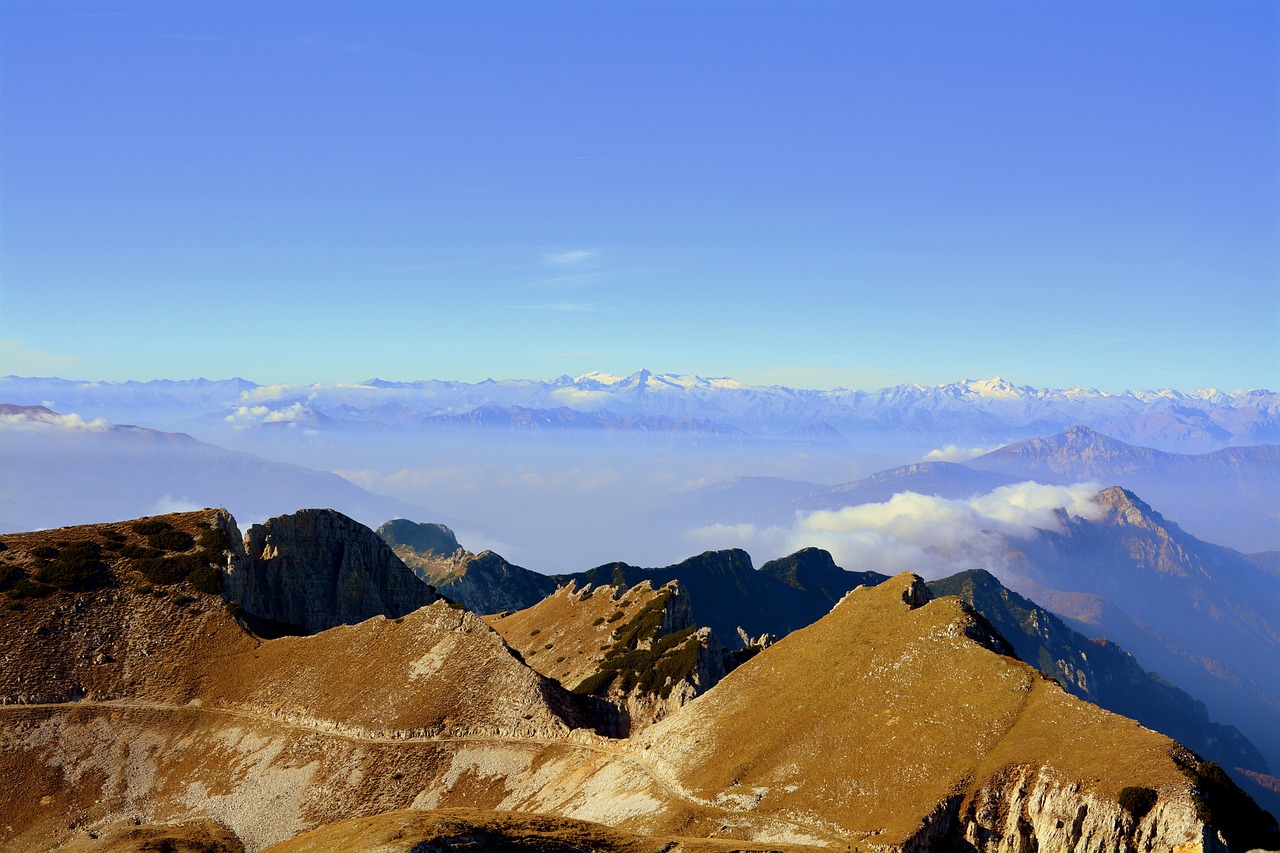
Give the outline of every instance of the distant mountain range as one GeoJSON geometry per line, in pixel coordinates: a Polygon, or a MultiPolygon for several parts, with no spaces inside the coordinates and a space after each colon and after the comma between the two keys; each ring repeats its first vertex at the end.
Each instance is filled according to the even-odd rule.
{"type": "Polygon", "coordinates": [[[796,513],[884,502],[903,491],[960,500],[1024,481],[1063,485],[1090,482],[1103,486],[1119,485],[1143,496],[1167,516],[1205,540],[1228,544],[1243,551],[1272,551],[1280,545],[1280,444],[1233,447],[1201,454],[1171,453],[1128,444],[1084,426],[1076,426],[1056,435],[1017,442],[964,462],[925,461],[892,468],[852,482],[827,487],[777,478],[745,478],[710,485],[675,497],[659,511],[665,516],[680,514],[698,524],[752,522],[778,524],[793,519],[796,513]]]}
{"type": "Polygon", "coordinates": [[[1240,553],[1192,537],[1131,492],[1113,486],[1095,498],[1103,513],[1099,519],[1087,519],[1059,512],[1060,529],[1043,529],[1026,536],[1003,538],[1008,568],[1003,569],[1006,584],[1071,620],[1078,631],[1115,640],[1151,668],[1203,700],[1216,718],[1232,722],[1257,744],[1273,765],[1280,765],[1280,731],[1275,724],[1280,715],[1280,579],[1254,565],[1240,553]]]}
{"type": "Polygon", "coordinates": [[[0,531],[30,530],[200,507],[232,507],[245,522],[262,520],[305,506],[335,507],[364,523],[374,524],[390,516],[429,516],[427,509],[367,491],[335,474],[278,462],[212,445],[186,435],[65,415],[41,406],[17,406],[0,404],[0,531]]]}
{"type": "Polygon", "coordinates": [[[106,383],[9,376],[0,378],[0,400],[25,405],[40,405],[113,421],[169,425],[193,419],[206,430],[221,426],[244,428],[292,422],[323,429],[383,427],[410,429],[468,426],[677,430],[821,443],[884,435],[928,437],[943,435],[950,441],[1000,445],[1082,424],[1126,441],[1182,452],[1202,452],[1233,445],[1280,442],[1280,394],[1264,390],[1129,391],[1113,394],[1088,388],[1044,389],[1013,385],[1001,379],[959,381],[938,386],[902,385],[875,390],[818,390],[748,385],[732,379],[642,371],[626,376],[595,373],[549,380],[488,380],[477,383],[432,380],[394,382],[374,378],[358,384],[261,386],[243,379],[106,383]]]}

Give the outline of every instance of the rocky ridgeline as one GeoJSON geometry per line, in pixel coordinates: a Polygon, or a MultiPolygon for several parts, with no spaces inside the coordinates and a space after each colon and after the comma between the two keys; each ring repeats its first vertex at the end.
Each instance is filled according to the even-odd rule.
{"type": "Polygon", "coordinates": [[[416,523],[406,519],[395,519],[380,526],[376,532],[421,580],[436,587],[440,593],[477,613],[486,614],[520,610],[534,605],[556,590],[557,582],[549,577],[512,564],[499,555],[487,550],[475,555],[462,547],[451,529],[439,523],[416,523]]]}
{"type": "Polygon", "coordinates": [[[353,624],[378,615],[397,618],[440,599],[437,591],[414,575],[379,536],[363,525],[331,509],[306,509],[252,526],[244,538],[244,553],[228,568],[224,594],[254,616],[313,633],[343,624],[353,624]]]}
{"type": "MultiPolygon", "coordinates": [[[[910,573],[844,593],[833,611],[724,674],[726,656],[708,629],[698,627],[686,581],[654,583],[658,571],[605,566],[610,579],[642,571],[645,584],[565,588],[533,608],[491,621],[507,640],[418,580],[373,532],[335,511],[306,510],[253,527],[241,545],[208,532],[235,530],[230,516],[211,510],[151,520],[0,537],[5,563],[30,586],[94,543],[102,563],[83,584],[25,593],[0,613],[0,686],[27,707],[0,706],[0,768],[19,782],[0,794],[0,847],[18,850],[52,850],[78,833],[123,823],[215,820],[253,852],[329,822],[398,809],[462,808],[536,814],[546,827],[566,818],[594,820],[643,835],[889,850],[968,849],[994,853],[1042,849],[1222,851],[1219,828],[1234,851],[1276,836],[1274,821],[1252,835],[1240,834],[1242,797],[1224,776],[1161,735],[1063,694],[1061,688],[1014,658],[990,622],[956,597],[937,597],[910,573]],[[598,726],[598,702],[653,724],[624,730],[598,726]],[[266,640],[240,612],[313,633],[266,640]],[[221,558],[223,595],[199,588],[212,554],[221,558]],[[35,679],[57,680],[58,691],[26,694],[35,679]]],[[[846,583],[818,553],[773,565],[770,588],[829,598],[846,583]]],[[[694,584],[744,576],[750,563],[725,551],[704,555],[681,568],[694,584]]],[[[327,849],[369,849],[353,836],[327,849]]]]}
{"type": "Polygon", "coordinates": [[[597,712],[610,716],[609,730],[624,736],[634,733],[671,714],[718,683],[732,666],[755,652],[725,650],[709,628],[696,625],[689,594],[674,580],[657,589],[647,580],[629,588],[568,584],[532,607],[513,613],[490,617],[491,624],[531,667],[589,700],[597,712]]]}

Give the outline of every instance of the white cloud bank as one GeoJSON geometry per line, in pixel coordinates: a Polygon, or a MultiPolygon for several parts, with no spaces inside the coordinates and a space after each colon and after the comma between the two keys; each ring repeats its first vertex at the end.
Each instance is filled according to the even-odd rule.
{"type": "Polygon", "coordinates": [[[930,578],[981,565],[989,568],[1002,562],[1002,553],[990,534],[1025,535],[1036,529],[1057,529],[1060,525],[1055,510],[1061,508],[1071,515],[1096,520],[1103,510],[1092,500],[1100,487],[1092,482],[1055,487],[1027,481],[967,499],[949,499],[909,492],[896,494],[888,501],[799,514],[790,526],[759,527],[751,524],[715,525],[690,530],[684,537],[693,546],[715,549],[741,546],[761,562],[811,546],[829,550],[838,564],[852,571],[873,570],[892,575],[909,569],[930,578]]]}
{"type": "Polygon", "coordinates": [[[25,414],[8,414],[0,415],[0,424],[6,428],[31,431],[53,428],[86,432],[103,432],[111,429],[111,424],[103,418],[87,420],[75,413],[66,414],[34,412],[25,414]]]}
{"type": "Polygon", "coordinates": [[[291,422],[306,415],[306,408],[302,402],[296,402],[284,408],[274,409],[264,405],[237,407],[232,413],[225,416],[223,421],[238,426],[244,426],[264,423],[291,422]]]}
{"type": "Polygon", "coordinates": [[[931,450],[923,456],[923,461],[932,461],[961,462],[986,454],[997,448],[984,448],[980,447],[962,448],[954,444],[950,444],[940,448],[931,450]]]}

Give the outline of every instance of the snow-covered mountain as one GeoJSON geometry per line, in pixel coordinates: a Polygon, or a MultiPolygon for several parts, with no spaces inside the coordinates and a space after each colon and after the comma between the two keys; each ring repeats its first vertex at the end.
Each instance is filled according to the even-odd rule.
{"type": "Polygon", "coordinates": [[[828,435],[852,439],[892,435],[928,441],[930,437],[993,446],[1084,425],[1131,443],[1179,452],[1203,452],[1233,445],[1280,442],[1280,394],[1266,390],[1146,390],[1109,393],[1090,388],[1044,389],[1015,385],[1000,378],[959,381],[936,386],[905,384],[872,391],[842,389],[821,390],[749,385],[731,378],[641,371],[625,376],[596,372],[550,380],[512,379],[470,383],[444,380],[390,381],[375,378],[357,384],[260,385],[241,379],[109,383],[9,376],[0,379],[0,401],[23,405],[40,405],[113,421],[169,426],[196,420],[238,429],[266,424],[296,423],[316,430],[373,424],[409,430],[458,424],[457,417],[482,409],[557,410],[561,417],[475,418],[475,427],[526,422],[547,430],[556,420],[580,429],[588,422],[615,429],[620,419],[629,419],[627,428],[660,431],[678,420],[686,430],[793,440],[796,436],[828,435]],[[564,410],[610,415],[586,421],[562,417],[564,410]]]}

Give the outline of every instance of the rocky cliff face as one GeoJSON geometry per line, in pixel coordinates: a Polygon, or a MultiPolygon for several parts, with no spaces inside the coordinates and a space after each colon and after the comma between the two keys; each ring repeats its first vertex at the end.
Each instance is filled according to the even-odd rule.
{"type": "Polygon", "coordinates": [[[353,624],[375,616],[399,617],[440,599],[435,589],[419,580],[373,531],[344,515],[330,509],[306,509],[252,526],[244,538],[244,555],[230,564],[225,581],[225,596],[255,616],[313,633],[344,624],[353,624]]]}
{"type": "Polygon", "coordinates": [[[393,548],[400,545],[405,545],[426,556],[448,557],[462,548],[453,531],[446,525],[435,523],[416,523],[407,519],[400,518],[389,521],[378,527],[376,533],[393,548]]]}
{"type": "MultiPolygon", "coordinates": [[[[1158,800],[1147,814],[1137,817],[1115,802],[1083,789],[1079,782],[1067,781],[1047,768],[1013,767],[990,778],[969,800],[947,829],[952,836],[961,835],[966,843],[981,853],[1021,853],[1028,850],[1097,851],[1101,853],[1125,853],[1132,850],[1164,850],[1182,853],[1227,853],[1227,844],[1218,834],[1199,820],[1189,797],[1180,794],[1167,801],[1158,800]]],[[[924,845],[920,851],[935,849],[933,845],[924,845]]]]}
{"type": "Polygon", "coordinates": [[[464,549],[448,526],[397,519],[379,526],[377,533],[421,580],[436,587],[440,593],[477,613],[486,614],[519,610],[532,606],[556,590],[557,583],[549,577],[512,564],[491,550],[476,555],[464,549]]]}

